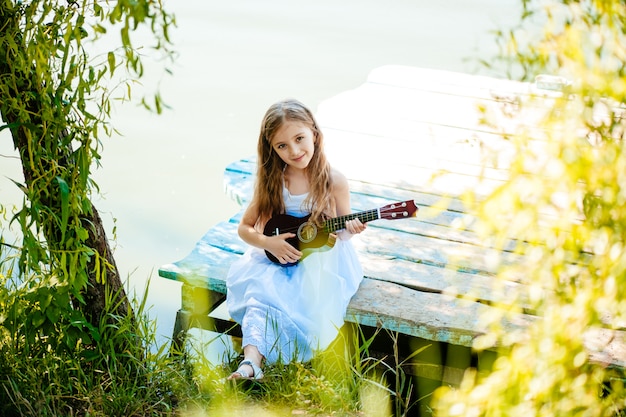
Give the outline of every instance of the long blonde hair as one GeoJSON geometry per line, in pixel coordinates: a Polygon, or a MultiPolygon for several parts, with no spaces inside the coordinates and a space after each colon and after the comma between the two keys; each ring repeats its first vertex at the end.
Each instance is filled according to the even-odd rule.
{"type": "Polygon", "coordinates": [[[311,111],[297,100],[289,99],[274,103],[267,111],[262,122],[258,143],[257,173],[253,201],[257,206],[259,214],[258,224],[262,225],[275,214],[284,213],[285,207],[283,199],[283,171],[286,165],[274,150],[271,144],[272,138],[284,123],[290,121],[301,122],[310,128],[314,135],[314,152],[311,160],[305,171],[309,182],[309,194],[305,202],[312,210],[311,219],[319,222],[335,215],[336,211],[331,192],[332,188],[330,168],[323,149],[323,135],[311,111]]]}

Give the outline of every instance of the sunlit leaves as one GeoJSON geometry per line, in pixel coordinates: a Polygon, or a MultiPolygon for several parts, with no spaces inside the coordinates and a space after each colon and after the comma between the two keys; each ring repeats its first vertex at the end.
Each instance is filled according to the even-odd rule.
{"type": "MultiPolygon", "coordinates": [[[[610,332],[626,327],[626,197],[625,91],[626,4],[620,0],[523,2],[524,10],[519,27],[499,34],[503,62],[512,64],[509,72],[531,82],[540,74],[559,76],[569,80],[559,96],[542,94],[524,99],[521,108],[544,109],[543,116],[532,121],[533,129],[522,129],[508,139],[517,150],[509,168],[509,180],[486,199],[467,198],[475,206],[480,220],[478,229],[492,240],[515,237],[519,243],[514,251],[525,255],[526,262],[516,265],[501,265],[499,277],[518,277],[525,285],[529,302],[539,318],[521,337],[512,339],[495,325],[490,336],[500,343],[499,357],[492,372],[483,378],[469,373],[460,389],[438,392],[439,415],[489,416],[622,415],[626,412],[625,374],[623,369],[610,370],[596,355],[611,339],[598,344],[596,330],[610,332]],[[537,31],[538,16],[542,17],[541,30],[537,31]]],[[[485,123],[497,128],[497,122],[485,114],[485,123]]]]}

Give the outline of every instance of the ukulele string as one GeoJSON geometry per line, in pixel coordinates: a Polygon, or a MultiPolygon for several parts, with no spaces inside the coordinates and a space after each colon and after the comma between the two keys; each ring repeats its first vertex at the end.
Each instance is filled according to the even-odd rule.
{"type": "MultiPolygon", "coordinates": [[[[345,222],[357,218],[364,223],[382,218],[378,215],[390,212],[393,213],[397,213],[402,217],[409,217],[409,211],[399,211],[399,209],[407,209],[406,202],[402,203],[397,203],[393,206],[387,206],[371,210],[358,213],[354,213],[327,220],[317,227],[326,232],[333,232],[345,228],[345,222]]],[[[277,233],[297,233],[301,226],[307,222],[300,223],[301,224],[284,228],[279,228],[277,233]]],[[[287,188],[287,192],[290,194],[287,188]]]]}
{"type": "MultiPolygon", "coordinates": [[[[323,230],[331,232],[345,228],[346,221],[352,220],[356,218],[363,222],[367,222],[378,219],[378,215],[377,210],[372,210],[364,212],[358,213],[354,213],[347,215],[338,217],[334,219],[330,219],[322,223],[321,228],[323,230]]],[[[296,233],[300,228],[302,224],[307,223],[305,222],[299,225],[283,228],[279,228],[279,233],[296,233]]]]}

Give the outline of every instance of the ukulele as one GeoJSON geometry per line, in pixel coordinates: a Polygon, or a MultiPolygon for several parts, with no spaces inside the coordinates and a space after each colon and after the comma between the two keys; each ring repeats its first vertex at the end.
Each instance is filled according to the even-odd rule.
{"type": "MultiPolygon", "coordinates": [[[[302,217],[297,217],[285,214],[274,215],[267,223],[264,228],[264,235],[269,236],[274,236],[284,233],[296,233],[295,237],[285,240],[298,250],[310,249],[325,250],[332,248],[335,242],[335,237],[332,233],[345,227],[346,222],[357,218],[363,223],[379,219],[385,219],[390,220],[406,218],[415,216],[418,208],[413,200],[408,200],[391,204],[375,209],[341,216],[327,220],[318,225],[314,222],[309,221],[310,215],[302,217]]],[[[278,259],[266,249],[265,254],[272,262],[280,264],[278,259]]],[[[282,264],[284,266],[294,266],[297,262],[282,264]]],[[[307,255],[303,254],[302,259],[307,255]]]]}

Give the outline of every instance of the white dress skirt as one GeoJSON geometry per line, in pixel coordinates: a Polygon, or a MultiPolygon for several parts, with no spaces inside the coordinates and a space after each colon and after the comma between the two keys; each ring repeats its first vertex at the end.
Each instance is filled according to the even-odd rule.
{"type": "MultiPolygon", "coordinates": [[[[357,290],[363,277],[362,269],[351,242],[338,239],[332,249],[312,252],[295,266],[282,266],[269,260],[263,250],[251,246],[243,256],[232,264],[227,277],[227,304],[230,316],[241,325],[243,335],[242,346],[255,345],[269,364],[310,360],[316,351],[324,350],[336,337],[343,324],[348,303],[357,290]]],[[[309,213],[301,207],[307,194],[294,196],[285,190],[284,196],[287,214],[300,217],[309,213]]]]}

